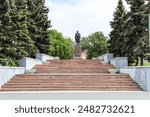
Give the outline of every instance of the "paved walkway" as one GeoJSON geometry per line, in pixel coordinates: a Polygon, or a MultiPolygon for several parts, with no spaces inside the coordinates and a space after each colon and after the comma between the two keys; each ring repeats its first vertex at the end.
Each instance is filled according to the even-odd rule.
{"type": "Polygon", "coordinates": [[[63,92],[8,92],[0,93],[0,100],[150,100],[150,92],[90,92],[71,92],[67,91],[65,92],[61,91],[63,92]]]}

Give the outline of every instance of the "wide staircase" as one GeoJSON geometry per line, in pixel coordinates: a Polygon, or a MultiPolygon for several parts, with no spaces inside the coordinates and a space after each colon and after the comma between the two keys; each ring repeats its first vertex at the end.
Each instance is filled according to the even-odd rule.
{"type": "Polygon", "coordinates": [[[108,69],[114,68],[113,66],[108,64],[104,64],[99,60],[52,60],[50,61],[49,61],[43,65],[36,65],[33,69],[34,73],[27,74],[21,75],[17,75],[14,77],[3,86],[0,90],[3,91],[141,91],[140,87],[132,80],[131,79],[128,74],[109,74],[108,69]]]}

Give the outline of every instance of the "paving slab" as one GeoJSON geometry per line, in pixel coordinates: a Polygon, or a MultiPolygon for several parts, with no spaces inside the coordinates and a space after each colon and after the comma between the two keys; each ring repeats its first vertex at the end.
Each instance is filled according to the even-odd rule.
{"type": "Polygon", "coordinates": [[[136,91],[138,92],[108,92],[90,91],[49,91],[44,91],[40,92],[36,91],[34,92],[1,92],[0,95],[0,100],[150,100],[150,92],[136,91]]]}

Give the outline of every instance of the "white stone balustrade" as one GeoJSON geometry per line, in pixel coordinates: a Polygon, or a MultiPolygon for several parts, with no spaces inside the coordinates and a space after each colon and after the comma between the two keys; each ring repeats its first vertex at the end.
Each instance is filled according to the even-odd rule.
{"type": "Polygon", "coordinates": [[[41,60],[29,58],[25,57],[26,58],[22,58],[19,62],[19,66],[21,67],[25,67],[27,69],[25,70],[30,70],[31,69],[36,65],[38,65],[43,64],[41,60]]]}
{"type": "Polygon", "coordinates": [[[109,63],[112,58],[113,60],[113,53],[107,53],[105,54],[100,56],[99,59],[105,61],[107,63],[109,63]]]}
{"type": "Polygon", "coordinates": [[[54,57],[47,55],[39,53],[37,54],[36,55],[36,59],[30,58],[26,58],[28,57],[22,58],[19,62],[19,67],[14,67],[4,66],[0,66],[0,87],[3,85],[13,77],[18,74],[23,74],[27,72],[25,71],[31,70],[35,65],[39,65],[42,64],[48,60],[54,60],[54,57]]]}
{"type": "Polygon", "coordinates": [[[45,54],[39,53],[36,54],[36,59],[43,61],[41,62],[46,62],[48,60],[54,60],[54,57],[53,57],[45,54]]]}
{"type": "Polygon", "coordinates": [[[117,69],[128,66],[128,61],[127,57],[116,57],[118,58],[111,59],[109,63],[115,66],[117,69]]]}
{"type": "Polygon", "coordinates": [[[119,71],[119,73],[122,73],[129,74],[132,79],[136,82],[137,82],[140,87],[145,91],[150,91],[150,65],[149,67],[141,66],[128,66],[128,61],[127,57],[122,57],[112,58],[113,53],[112,55],[112,53],[109,53],[105,54],[99,57],[101,59],[108,63],[109,63],[115,66],[119,71]]]}
{"type": "Polygon", "coordinates": [[[0,87],[6,83],[8,81],[14,76],[17,74],[24,74],[26,72],[26,68],[24,67],[8,67],[0,66],[0,87]]]}
{"type": "Polygon", "coordinates": [[[124,67],[126,68],[122,68],[118,71],[120,71],[120,73],[124,73],[129,74],[132,79],[139,84],[141,88],[145,91],[150,91],[150,67],[124,67]]]}

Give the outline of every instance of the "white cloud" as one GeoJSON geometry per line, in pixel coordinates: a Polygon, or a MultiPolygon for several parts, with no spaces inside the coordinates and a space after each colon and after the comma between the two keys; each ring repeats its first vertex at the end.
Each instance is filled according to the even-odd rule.
{"type": "Polygon", "coordinates": [[[63,2],[65,3],[54,2],[51,0],[46,0],[46,6],[48,6],[50,10],[49,15],[50,21],[51,19],[52,28],[55,29],[56,29],[61,32],[65,36],[72,37],[70,38],[74,39],[74,35],[77,29],[81,34],[83,36],[87,36],[92,33],[98,31],[103,31],[103,33],[107,36],[109,33],[111,29],[109,23],[112,19],[113,17],[113,13],[117,5],[118,0],[71,0],[74,2],[63,2]]]}

